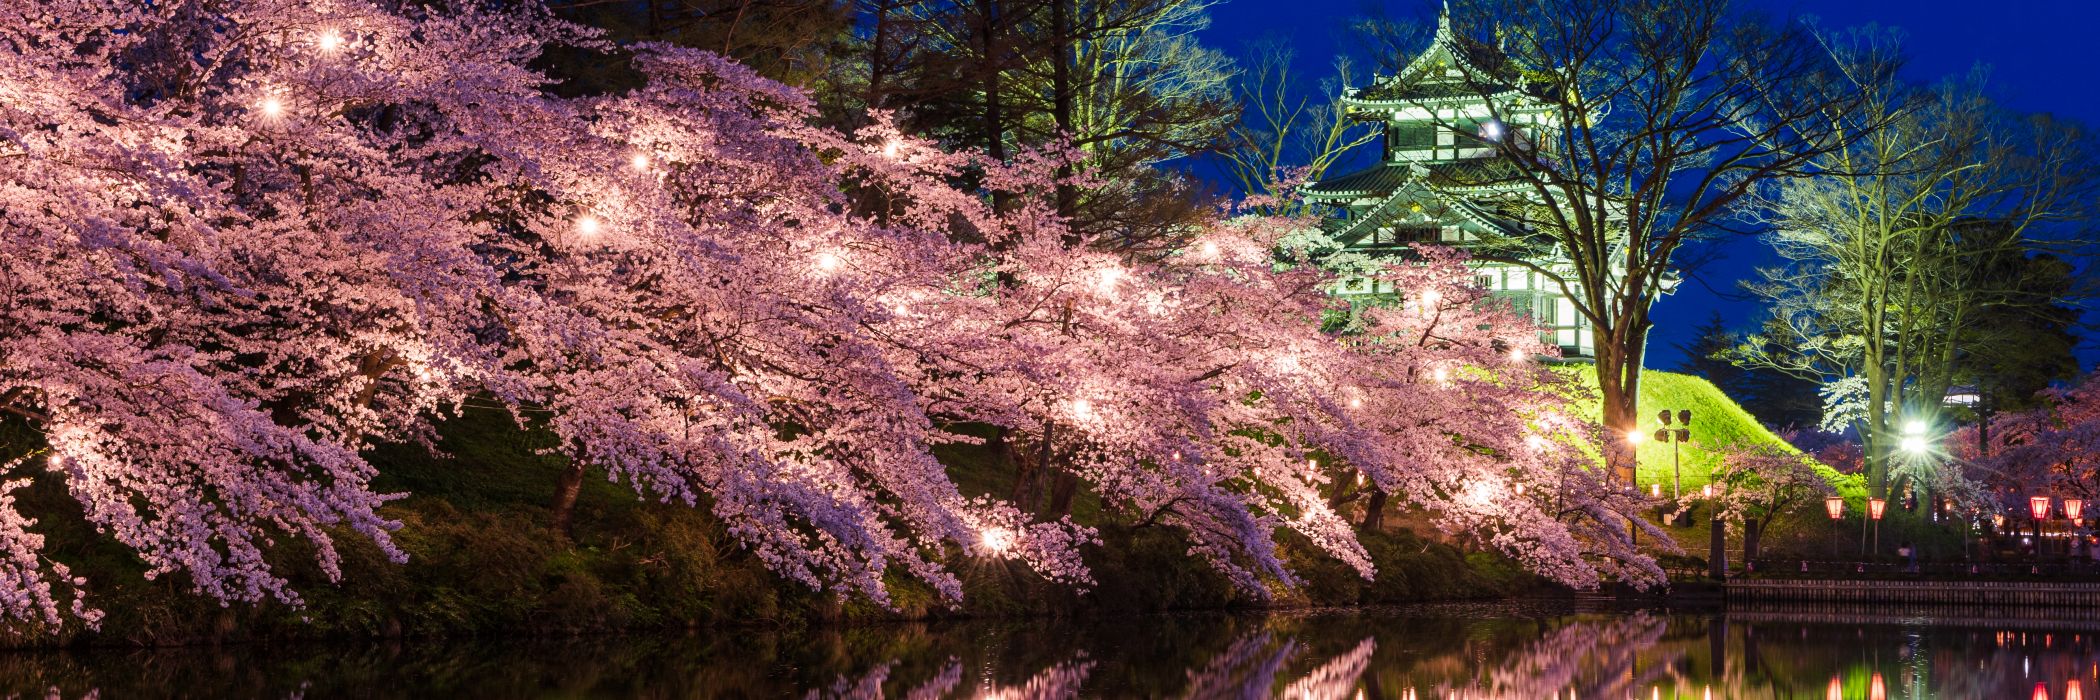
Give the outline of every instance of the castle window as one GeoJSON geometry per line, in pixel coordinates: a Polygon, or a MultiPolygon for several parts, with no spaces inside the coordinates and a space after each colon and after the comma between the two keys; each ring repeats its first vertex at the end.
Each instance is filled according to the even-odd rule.
{"type": "Polygon", "coordinates": [[[1476,284],[1480,289],[1491,290],[1495,289],[1493,276],[1488,274],[1476,275],[1476,284]]]}
{"type": "Polygon", "coordinates": [[[1434,147],[1438,140],[1435,125],[1424,123],[1400,123],[1392,126],[1388,136],[1390,147],[1395,150],[1425,149],[1434,147]]]}
{"type": "Polygon", "coordinates": [[[1376,229],[1371,242],[1375,245],[1403,245],[1420,242],[1436,242],[1438,238],[1438,228],[1431,226],[1399,226],[1397,227],[1383,227],[1376,229]]]}

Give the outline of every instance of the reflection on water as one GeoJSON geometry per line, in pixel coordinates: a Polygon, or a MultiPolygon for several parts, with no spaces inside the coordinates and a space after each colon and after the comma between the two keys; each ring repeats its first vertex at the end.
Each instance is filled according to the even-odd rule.
{"type": "Polygon", "coordinates": [[[237,646],[214,649],[0,652],[0,697],[117,698],[165,696],[301,698],[372,697],[768,697],[817,699],[1158,697],[1165,698],[1648,698],[1818,698],[1822,699],[1985,698],[2100,700],[2100,660],[2092,641],[2100,620],[2053,621],[1989,610],[1874,611],[1856,608],[1770,608],[1711,613],[1591,609],[1567,602],[1517,602],[1252,616],[1166,615],[1072,623],[1000,621],[905,625],[785,634],[739,631],[543,642],[421,641],[374,644],[237,646]]]}

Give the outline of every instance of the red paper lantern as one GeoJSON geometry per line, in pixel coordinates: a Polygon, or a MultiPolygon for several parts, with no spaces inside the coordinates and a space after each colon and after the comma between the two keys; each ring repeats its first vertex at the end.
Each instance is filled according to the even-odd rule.
{"type": "Polygon", "coordinates": [[[1870,498],[1868,503],[1870,519],[1878,521],[1883,518],[1885,508],[1887,503],[1885,499],[1877,498],[1870,498]]]}
{"type": "Polygon", "coordinates": [[[1871,676],[1868,696],[1869,700],[1887,700],[1887,695],[1885,682],[1882,674],[1877,672],[1871,676]]]}
{"type": "Polygon", "coordinates": [[[1831,519],[1836,520],[1842,517],[1844,502],[1841,496],[1831,496],[1826,498],[1825,504],[1827,513],[1831,519]]]}
{"type": "Polygon", "coordinates": [[[2063,500],[2064,510],[2067,518],[2074,521],[2082,519],[2082,499],[2068,498],[2063,500]]]}
{"type": "Polygon", "coordinates": [[[2050,508],[2050,497],[2046,496],[2034,496],[2029,499],[2031,516],[2036,520],[2043,520],[2047,518],[2050,508]]]}

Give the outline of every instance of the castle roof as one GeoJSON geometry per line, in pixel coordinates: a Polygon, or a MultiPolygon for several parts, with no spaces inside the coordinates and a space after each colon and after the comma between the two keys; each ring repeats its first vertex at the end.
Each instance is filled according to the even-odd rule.
{"type": "Polygon", "coordinates": [[[1342,99],[1347,106],[1358,108],[1395,108],[1426,102],[1455,101],[1490,96],[1539,96],[1551,93],[1542,86],[1530,84],[1502,49],[1452,30],[1447,4],[1439,16],[1437,28],[1426,50],[1414,58],[1397,74],[1378,78],[1369,86],[1348,89],[1342,99]],[[1445,72],[1453,69],[1461,73],[1456,79],[1445,72]]]}

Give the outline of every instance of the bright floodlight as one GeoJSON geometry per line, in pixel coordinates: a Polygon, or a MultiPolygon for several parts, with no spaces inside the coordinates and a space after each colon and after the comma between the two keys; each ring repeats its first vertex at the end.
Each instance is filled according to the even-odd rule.
{"type": "Polygon", "coordinates": [[[1903,451],[1915,454],[1922,453],[1926,451],[1928,447],[1928,443],[1926,439],[1921,436],[1911,435],[1902,438],[1900,442],[1900,446],[1903,451]]]}
{"type": "Polygon", "coordinates": [[[980,536],[980,544],[988,551],[995,554],[1004,554],[1012,547],[1014,538],[1013,533],[1004,528],[996,527],[991,527],[983,530],[980,536]]]}
{"type": "Polygon", "coordinates": [[[1112,293],[1125,274],[1120,268],[1110,267],[1098,271],[1098,286],[1103,293],[1112,293]]]}
{"type": "Polygon", "coordinates": [[[1924,435],[1927,431],[1928,427],[1925,422],[1918,420],[1911,420],[1905,424],[1904,430],[1904,434],[1914,436],[1924,435]]]}
{"type": "Polygon", "coordinates": [[[1216,257],[1220,251],[1219,247],[1215,242],[1207,241],[1200,246],[1201,254],[1206,257],[1216,257]]]}
{"type": "Polygon", "coordinates": [[[1440,293],[1434,289],[1425,289],[1420,296],[1424,309],[1436,307],[1440,303],[1441,297],[1440,293]]]}
{"type": "Polygon", "coordinates": [[[650,164],[650,160],[646,155],[638,153],[632,156],[630,162],[632,168],[638,171],[643,171],[647,170],[650,164]]]}
{"type": "Polygon", "coordinates": [[[880,153],[886,158],[894,158],[898,155],[901,145],[899,141],[895,139],[890,139],[885,142],[880,153]]]}
{"type": "Polygon", "coordinates": [[[316,44],[319,49],[324,52],[333,52],[340,48],[344,42],[343,37],[339,34],[333,31],[329,31],[321,34],[316,40],[316,44]]]}
{"type": "Polygon", "coordinates": [[[1643,443],[1647,437],[1644,433],[1638,430],[1628,432],[1626,438],[1629,444],[1637,446],[1643,443]]]}
{"type": "Polygon", "coordinates": [[[284,108],[282,101],[277,96],[265,96],[259,104],[262,114],[267,117],[274,118],[281,116],[283,112],[284,108]]]}
{"type": "Polygon", "coordinates": [[[1503,129],[1501,124],[1496,121],[1490,121],[1485,123],[1481,126],[1480,133],[1481,137],[1491,141],[1500,139],[1503,134],[1503,129]]]}
{"type": "Polygon", "coordinates": [[[1529,353],[1520,348],[1512,348],[1509,352],[1509,357],[1512,363],[1522,363],[1527,361],[1530,357],[1529,353]]]}
{"type": "Polygon", "coordinates": [[[1359,398],[1355,398],[1351,397],[1348,402],[1348,406],[1353,409],[1356,408],[1361,408],[1362,404],[1362,400],[1359,398]]]}
{"type": "Polygon", "coordinates": [[[837,271],[843,264],[843,260],[836,254],[829,252],[821,252],[814,257],[814,265],[819,272],[828,274],[837,271]]]}
{"type": "Polygon", "coordinates": [[[601,226],[600,221],[594,216],[586,214],[577,218],[575,222],[575,228],[577,233],[584,236],[593,236],[600,232],[601,226]]]}
{"type": "Polygon", "coordinates": [[[1075,417],[1083,420],[1091,418],[1093,415],[1091,403],[1088,399],[1076,399],[1070,402],[1071,413],[1075,417]]]}

